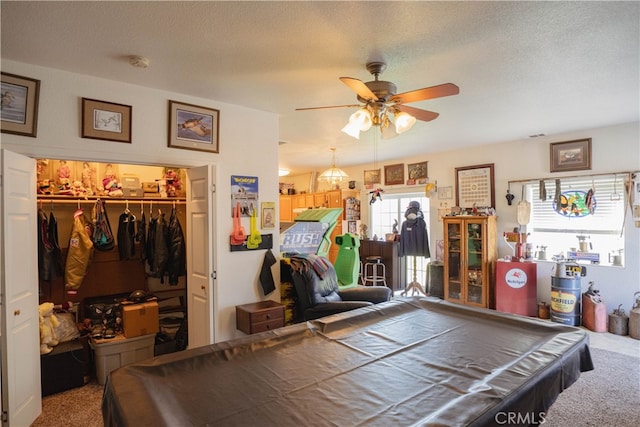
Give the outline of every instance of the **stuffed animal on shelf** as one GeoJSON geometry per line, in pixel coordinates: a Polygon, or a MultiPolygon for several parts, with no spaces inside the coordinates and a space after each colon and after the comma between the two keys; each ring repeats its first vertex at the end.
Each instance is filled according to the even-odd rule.
{"type": "Polygon", "coordinates": [[[54,346],[58,345],[59,342],[55,330],[58,325],[58,321],[54,313],[54,304],[50,302],[46,302],[39,305],[39,318],[40,340],[40,354],[47,354],[51,352],[54,346]]]}
{"type": "Polygon", "coordinates": [[[103,195],[107,195],[111,197],[120,197],[124,195],[121,184],[118,180],[113,170],[113,166],[111,164],[107,164],[105,174],[102,180],[102,187],[103,189],[101,193],[103,195]]]}

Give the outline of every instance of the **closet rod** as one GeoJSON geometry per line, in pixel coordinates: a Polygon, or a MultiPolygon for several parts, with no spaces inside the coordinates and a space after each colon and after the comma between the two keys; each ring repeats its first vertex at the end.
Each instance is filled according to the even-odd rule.
{"type": "MultiPolygon", "coordinates": [[[[172,200],[142,199],[120,199],[102,198],[99,200],[104,200],[108,203],[112,203],[112,202],[124,204],[128,202],[134,204],[138,203],[147,204],[151,203],[155,204],[164,205],[172,205],[178,203],[186,203],[186,199],[172,200]]],[[[41,201],[47,200],[53,203],[69,204],[86,203],[94,203],[99,199],[69,198],[70,199],[62,198],[54,198],[44,196],[46,197],[39,197],[38,200],[41,201]]]]}
{"type": "Polygon", "coordinates": [[[622,175],[626,175],[630,176],[631,171],[618,171],[620,172],[598,173],[591,174],[573,175],[566,175],[554,177],[541,178],[537,178],[517,180],[510,180],[507,182],[508,184],[515,183],[519,183],[534,182],[542,180],[545,181],[554,181],[555,179],[578,178],[585,178],[598,176],[615,175],[613,176],[622,175]]]}

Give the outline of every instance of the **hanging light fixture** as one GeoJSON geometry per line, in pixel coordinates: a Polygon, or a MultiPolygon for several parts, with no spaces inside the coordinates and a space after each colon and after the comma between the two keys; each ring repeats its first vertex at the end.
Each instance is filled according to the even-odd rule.
{"type": "Polygon", "coordinates": [[[344,171],[336,167],[336,161],[335,152],[336,148],[331,148],[333,153],[332,158],[332,166],[328,169],[321,173],[319,177],[318,176],[318,181],[326,182],[333,186],[339,183],[348,179],[350,177],[344,171]]]}
{"type": "Polygon", "coordinates": [[[349,121],[342,131],[352,137],[359,139],[359,134],[368,130],[373,126],[379,127],[382,135],[385,140],[407,131],[416,123],[416,117],[392,107],[388,108],[382,103],[371,103],[355,112],[350,116],[349,121]],[[393,116],[393,123],[389,117],[389,108],[393,116]],[[394,123],[395,132],[389,127],[394,123]]]}

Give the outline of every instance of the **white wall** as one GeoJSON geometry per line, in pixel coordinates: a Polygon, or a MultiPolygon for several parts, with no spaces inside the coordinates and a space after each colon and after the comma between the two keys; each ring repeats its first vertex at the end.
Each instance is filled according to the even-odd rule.
{"type": "MultiPolygon", "coordinates": [[[[508,181],[561,177],[567,175],[640,170],[640,127],[638,122],[585,130],[532,139],[527,139],[432,154],[411,158],[401,158],[386,162],[386,164],[427,162],[430,181],[436,180],[439,187],[452,186],[455,192],[455,168],[490,163],[494,163],[495,183],[495,196],[499,232],[512,230],[518,226],[516,218],[516,203],[509,207],[504,196],[508,187],[508,181]],[[592,137],[592,170],[550,174],[549,169],[549,143],[592,137]]],[[[625,227],[625,267],[587,266],[588,274],[581,282],[585,291],[589,281],[593,281],[605,299],[608,314],[621,303],[628,314],[631,308],[634,292],[640,291],[640,228],[635,227],[628,211],[625,227]]],[[[538,300],[549,302],[553,262],[538,262],[538,300]]],[[[443,239],[442,223],[438,221],[437,209],[442,201],[435,197],[431,197],[431,225],[430,244],[435,255],[435,241],[443,239]]],[[[372,163],[356,167],[341,167],[357,184],[356,188],[363,189],[363,170],[374,169],[372,163]]],[[[295,183],[296,190],[305,191],[309,185],[309,173],[293,177],[283,177],[281,181],[295,183]]],[[[386,192],[408,192],[423,191],[423,186],[382,186],[386,192]]],[[[368,190],[362,190],[362,218],[366,221],[369,215],[368,190]]],[[[512,254],[512,250],[499,238],[499,256],[512,254]]],[[[520,184],[513,184],[510,190],[520,199],[520,184]]],[[[453,199],[446,201],[450,207],[455,205],[455,194],[453,199]]],[[[378,163],[375,167],[384,170],[385,163],[378,163]]],[[[391,144],[393,140],[382,141],[391,144]]]]}
{"type": "MultiPolygon", "coordinates": [[[[102,79],[10,61],[2,60],[2,71],[41,80],[37,138],[5,134],[1,135],[2,148],[34,157],[190,167],[215,164],[217,186],[215,224],[216,241],[212,243],[216,255],[217,279],[214,291],[215,328],[214,337],[216,342],[243,335],[235,329],[235,305],[264,300],[258,277],[265,251],[229,252],[229,236],[232,230],[230,183],[230,175],[258,176],[260,202],[277,201],[278,191],[278,115],[234,105],[102,79]],[[168,115],[168,99],[220,110],[220,154],[177,149],[167,147],[168,115]],[[80,109],[82,97],[132,106],[132,144],[86,139],[80,137],[81,116],[80,109]]],[[[263,231],[273,233],[274,243],[279,241],[278,229],[263,231]]],[[[276,282],[280,282],[277,265],[272,268],[276,282]]],[[[279,288],[268,297],[279,301],[279,288]]],[[[246,218],[245,229],[249,226],[246,218]]]]}

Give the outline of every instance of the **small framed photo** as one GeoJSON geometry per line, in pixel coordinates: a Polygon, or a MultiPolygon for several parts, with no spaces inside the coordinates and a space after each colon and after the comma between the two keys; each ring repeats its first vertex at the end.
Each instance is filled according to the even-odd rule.
{"type": "Polygon", "coordinates": [[[0,92],[1,98],[0,120],[1,124],[0,129],[2,133],[7,133],[25,136],[36,137],[37,131],[37,124],[40,80],[33,79],[3,72],[1,74],[0,92]]]}
{"type": "Polygon", "coordinates": [[[275,215],[275,202],[261,202],[261,228],[266,229],[270,229],[275,228],[275,224],[276,220],[275,215]]]}
{"type": "Polygon", "coordinates": [[[216,153],[219,153],[219,120],[220,114],[219,110],[169,100],[169,131],[168,146],[174,148],[178,148],[216,153]]]}
{"type": "Polygon", "coordinates": [[[445,187],[437,187],[438,197],[438,199],[445,200],[449,200],[453,198],[453,187],[451,186],[447,186],[445,187]]]}
{"type": "Polygon", "coordinates": [[[366,185],[370,185],[377,184],[381,183],[381,171],[380,169],[377,169],[373,170],[365,170],[364,173],[364,184],[366,185]]]}
{"type": "Polygon", "coordinates": [[[582,170],[591,170],[591,138],[585,139],[554,143],[550,143],[550,172],[558,172],[582,170]]]}
{"type": "Polygon", "coordinates": [[[404,184],[404,163],[399,164],[389,165],[384,167],[385,173],[385,185],[391,185],[404,184]]]}
{"type": "Polygon", "coordinates": [[[131,106],[85,98],[82,98],[82,138],[105,140],[126,143],[131,143],[132,110],[131,106]]]}

